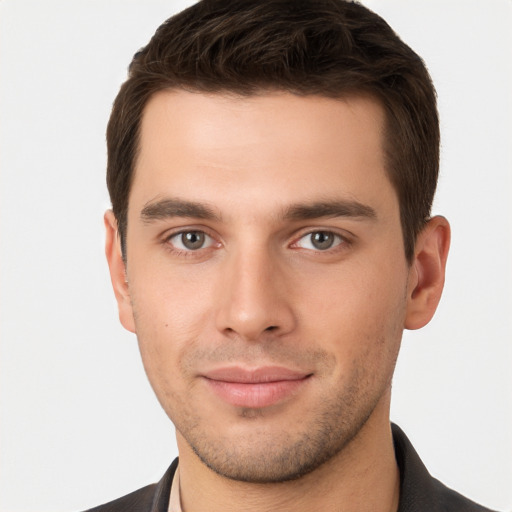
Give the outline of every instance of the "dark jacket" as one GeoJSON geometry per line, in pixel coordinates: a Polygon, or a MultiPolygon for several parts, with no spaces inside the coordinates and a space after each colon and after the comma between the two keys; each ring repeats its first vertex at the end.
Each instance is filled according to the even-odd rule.
{"type": "MultiPolygon", "coordinates": [[[[400,471],[401,481],[399,507],[398,512],[493,512],[473,502],[447,487],[437,480],[431,477],[409,440],[398,426],[392,425],[396,457],[400,471]]],[[[178,459],[175,459],[159,483],[147,486],[141,489],[109,503],[89,510],[88,512],[167,512],[171,485],[174,474],[178,464],[178,459]]]]}

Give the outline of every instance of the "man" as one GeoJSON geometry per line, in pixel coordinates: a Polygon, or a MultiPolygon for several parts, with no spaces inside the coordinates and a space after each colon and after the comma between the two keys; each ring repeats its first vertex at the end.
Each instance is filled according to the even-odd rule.
{"type": "Polygon", "coordinates": [[[431,478],[404,434],[389,422],[391,382],[403,330],[421,328],[431,320],[441,296],[450,235],[447,219],[429,216],[438,174],[439,132],[434,89],[421,59],[400,40],[383,20],[360,5],[339,0],[254,2],[199,2],[163,24],[147,46],[134,56],[129,75],[116,100],[108,128],[108,183],[113,209],[105,214],[107,233],[106,251],[122,324],[137,335],[144,365],[157,397],[176,427],[179,456],[159,483],[93,510],[202,511],[255,510],[434,511],[485,510],[431,478]]]}

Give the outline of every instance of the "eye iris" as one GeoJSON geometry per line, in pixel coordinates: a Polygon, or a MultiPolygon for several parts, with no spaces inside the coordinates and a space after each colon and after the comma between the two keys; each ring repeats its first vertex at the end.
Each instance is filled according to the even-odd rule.
{"type": "Polygon", "coordinates": [[[333,245],[334,241],[334,234],[327,232],[316,232],[311,234],[311,240],[312,244],[315,248],[323,250],[328,249],[333,245]]]}
{"type": "Polygon", "coordinates": [[[189,249],[198,249],[202,247],[204,243],[205,239],[205,234],[201,232],[195,231],[187,232],[181,235],[182,242],[185,247],[189,249]]]}

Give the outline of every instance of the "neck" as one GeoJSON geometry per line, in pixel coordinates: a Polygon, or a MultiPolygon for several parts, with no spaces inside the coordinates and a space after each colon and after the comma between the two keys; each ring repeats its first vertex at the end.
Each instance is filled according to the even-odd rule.
{"type": "Polygon", "coordinates": [[[178,443],[180,455],[180,487],[183,512],[246,511],[308,512],[312,510],[354,512],[394,512],[398,509],[399,487],[399,471],[396,462],[388,413],[383,416],[376,410],[359,432],[340,453],[312,472],[297,480],[272,484],[256,484],[231,480],[214,473],[199,460],[186,441],[178,434],[178,443]]]}

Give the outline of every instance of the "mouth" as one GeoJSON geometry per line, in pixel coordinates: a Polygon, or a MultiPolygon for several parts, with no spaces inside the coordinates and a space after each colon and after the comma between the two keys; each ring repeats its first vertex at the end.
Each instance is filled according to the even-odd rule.
{"type": "Polygon", "coordinates": [[[224,401],[236,407],[253,408],[261,408],[270,406],[290,398],[296,394],[309,380],[313,374],[276,366],[269,366],[252,369],[246,369],[239,367],[228,367],[215,369],[202,375],[209,388],[224,401]]]}

